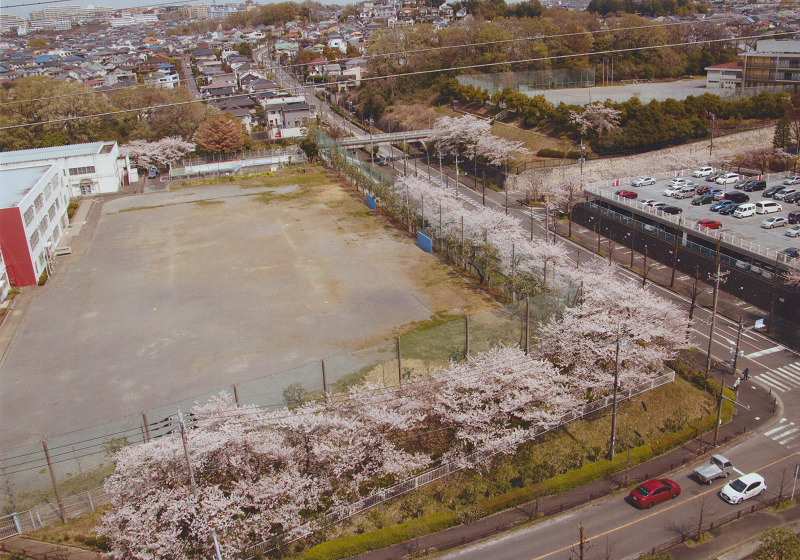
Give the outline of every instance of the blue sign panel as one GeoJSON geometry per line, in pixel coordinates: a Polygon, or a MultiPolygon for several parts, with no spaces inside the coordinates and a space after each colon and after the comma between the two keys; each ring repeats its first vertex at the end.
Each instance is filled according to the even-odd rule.
{"type": "Polygon", "coordinates": [[[418,246],[427,252],[431,253],[433,252],[432,239],[420,232],[418,232],[418,246]]]}
{"type": "Polygon", "coordinates": [[[367,204],[370,209],[375,210],[376,210],[376,204],[375,200],[372,196],[368,194],[366,198],[367,204]]]}

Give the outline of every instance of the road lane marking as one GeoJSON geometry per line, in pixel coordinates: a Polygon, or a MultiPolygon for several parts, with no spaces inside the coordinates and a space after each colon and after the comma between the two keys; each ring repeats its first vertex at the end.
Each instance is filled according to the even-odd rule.
{"type": "Polygon", "coordinates": [[[744,476],[745,473],[737,468],[736,467],[732,467],[732,470],[739,474],[740,476],[744,476]]]}
{"type": "Polygon", "coordinates": [[[785,348],[782,346],[775,346],[775,347],[755,352],[745,356],[746,358],[750,359],[777,352],[782,350],[785,348]]]}
{"type": "MultiPolygon", "coordinates": [[[[684,504],[707,495],[709,493],[719,490],[716,488],[712,488],[696,495],[686,500],[671,505],[638,519],[601,533],[597,535],[586,538],[584,544],[596,539],[613,533],[631,526],[684,504]]],[[[536,557],[530,560],[541,560],[550,556],[564,552],[571,549],[580,544],[578,541],[572,544],[551,552],[536,557]]],[[[797,456],[797,453],[792,453],[782,458],[765,465],[755,470],[764,470],[786,460],[797,456]]]]}

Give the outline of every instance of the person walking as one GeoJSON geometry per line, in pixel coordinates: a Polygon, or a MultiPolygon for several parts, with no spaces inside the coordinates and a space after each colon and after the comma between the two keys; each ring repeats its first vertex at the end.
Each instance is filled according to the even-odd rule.
{"type": "Polygon", "coordinates": [[[745,368],[744,372],[743,373],[743,377],[746,381],[749,377],[749,368],[745,368]]]}
{"type": "Polygon", "coordinates": [[[738,378],[734,381],[733,388],[734,392],[738,394],[738,389],[740,385],[742,379],[738,378]]]}

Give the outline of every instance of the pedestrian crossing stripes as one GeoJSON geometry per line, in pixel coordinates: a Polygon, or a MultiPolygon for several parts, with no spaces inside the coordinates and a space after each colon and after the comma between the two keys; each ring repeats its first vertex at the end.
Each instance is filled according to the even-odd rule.
{"type": "Polygon", "coordinates": [[[800,386],[800,362],[795,362],[790,364],[761,372],[753,376],[776,392],[785,392],[800,386]]]}
{"type": "Polygon", "coordinates": [[[800,444],[800,427],[785,418],[781,418],[777,426],[765,432],[764,435],[781,445],[783,445],[790,449],[797,448],[800,444]]]}

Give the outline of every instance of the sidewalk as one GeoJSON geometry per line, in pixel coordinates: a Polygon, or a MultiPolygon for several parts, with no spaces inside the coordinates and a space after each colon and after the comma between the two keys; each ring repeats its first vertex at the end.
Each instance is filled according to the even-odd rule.
{"type": "Polygon", "coordinates": [[[12,553],[19,553],[30,558],[51,558],[61,560],[98,560],[102,554],[77,547],[57,544],[19,536],[15,536],[0,541],[0,551],[12,553]]]}
{"type": "MultiPolygon", "coordinates": [[[[483,539],[531,521],[537,512],[549,516],[586,503],[628,486],[637,480],[645,480],[699,460],[701,456],[713,450],[713,432],[709,432],[663,455],[609,477],[557,495],[545,497],[537,502],[532,502],[486,517],[475,522],[458,526],[350,558],[360,560],[396,560],[420,551],[438,552],[483,539]]],[[[750,410],[737,407],[736,413],[731,421],[721,427],[719,437],[720,447],[744,435],[754,426],[760,427],[780,417],[782,407],[762,388],[752,383],[744,383],[739,390],[739,401],[750,406],[750,410]]],[[[719,538],[719,547],[730,547],[741,540],[742,533],[728,529],[724,526],[713,531],[727,534],[726,539],[719,538]]],[[[676,556],[675,559],[698,560],[709,556],[676,556]]],[[[754,536],[760,535],[759,524],[753,523],[754,536]]],[[[718,373],[714,376],[721,379],[730,375],[718,373]]],[[[769,516],[769,511],[762,511],[759,516],[769,516]]],[[[701,548],[689,549],[683,544],[679,547],[692,551],[701,548]]],[[[749,515],[738,522],[747,523],[749,515]]],[[[800,508],[796,508],[800,519],[800,508]]]]}

